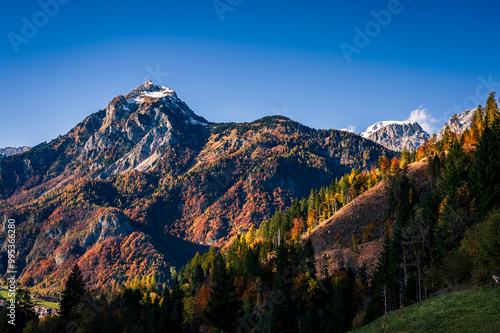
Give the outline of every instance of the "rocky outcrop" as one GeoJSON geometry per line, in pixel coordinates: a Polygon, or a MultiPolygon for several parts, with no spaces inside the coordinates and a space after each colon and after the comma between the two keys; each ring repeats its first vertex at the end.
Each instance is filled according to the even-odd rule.
{"type": "Polygon", "coordinates": [[[98,217],[90,226],[87,234],[83,241],[83,247],[88,248],[108,238],[118,236],[127,235],[132,232],[132,228],[126,216],[120,210],[107,210],[98,217]]]}

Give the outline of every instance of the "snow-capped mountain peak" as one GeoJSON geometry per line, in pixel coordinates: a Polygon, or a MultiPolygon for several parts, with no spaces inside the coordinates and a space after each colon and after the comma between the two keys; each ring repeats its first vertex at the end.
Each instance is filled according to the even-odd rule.
{"type": "Polygon", "coordinates": [[[400,124],[409,123],[406,121],[380,121],[370,126],[362,133],[361,134],[362,137],[367,138],[372,134],[388,125],[393,124],[400,124]]]}
{"type": "Polygon", "coordinates": [[[416,122],[404,121],[380,121],[368,127],[364,132],[359,134],[364,138],[369,139],[380,144],[385,147],[396,151],[400,151],[406,148],[411,151],[415,150],[424,142],[425,138],[429,138],[429,134],[423,130],[421,126],[416,122]]]}

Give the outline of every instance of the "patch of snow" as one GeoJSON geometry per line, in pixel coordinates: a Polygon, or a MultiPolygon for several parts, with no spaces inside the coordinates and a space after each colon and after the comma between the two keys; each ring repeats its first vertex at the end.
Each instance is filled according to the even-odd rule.
{"type": "Polygon", "coordinates": [[[130,94],[128,96],[127,102],[130,104],[140,104],[144,102],[145,98],[150,97],[148,98],[159,99],[167,97],[172,101],[176,99],[175,96],[175,92],[169,88],[157,85],[155,85],[152,81],[148,81],[140,87],[136,89],[130,94]]]}
{"type": "Polygon", "coordinates": [[[170,89],[162,86],[160,91],[148,92],[144,92],[143,95],[149,97],[158,99],[161,98],[171,95],[175,92],[174,91],[170,89]]]}
{"type": "Polygon", "coordinates": [[[188,121],[189,121],[189,123],[197,125],[207,126],[208,124],[204,122],[201,122],[190,117],[188,121]]]}
{"type": "Polygon", "coordinates": [[[130,104],[140,104],[144,102],[144,98],[140,96],[136,97],[127,99],[127,102],[130,104]]]}

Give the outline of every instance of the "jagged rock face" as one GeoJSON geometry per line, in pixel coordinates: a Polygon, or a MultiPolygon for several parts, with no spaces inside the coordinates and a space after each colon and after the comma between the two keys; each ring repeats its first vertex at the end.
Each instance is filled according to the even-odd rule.
{"type": "Polygon", "coordinates": [[[407,150],[412,151],[417,150],[427,137],[429,139],[429,134],[423,130],[421,126],[416,122],[379,122],[369,127],[365,132],[361,134],[364,137],[380,144],[389,149],[397,151],[401,151],[406,148],[407,150]]]}
{"type": "MultiPolygon", "coordinates": [[[[474,113],[476,112],[477,108],[463,111],[462,113],[454,114],[438,133],[436,138],[440,141],[445,133],[447,125],[451,132],[460,135],[468,129],[470,129],[472,125],[474,113]]],[[[484,114],[484,109],[483,112],[484,114]]]]}
{"type": "Polygon", "coordinates": [[[22,153],[29,150],[31,148],[27,146],[22,146],[20,147],[10,147],[0,148],[0,158],[6,157],[22,153]]]}
{"type": "Polygon", "coordinates": [[[132,228],[128,219],[122,212],[118,211],[114,211],[110,210],[103,213],[91,224],[86,237],[83,242],[83,248],[89,248],[95,244],[100,242],[111,237],[126,235],[130,234],[132,232],[132,228]]]}

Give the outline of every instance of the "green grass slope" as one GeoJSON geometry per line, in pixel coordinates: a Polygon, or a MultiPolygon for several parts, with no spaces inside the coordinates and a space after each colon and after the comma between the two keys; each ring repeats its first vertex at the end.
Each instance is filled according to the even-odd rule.
{"type": "MultiPolygon", "coordinates": [[[[35,300],[35,305],[42,306],[59,309],[59,305],[58,303],[43,301],[39,300],[35,300]]],[[[8,299],[8,290],[0,290],[0,297],[2,297],[8,299]]]]}
{"type": "Polygon", "coordinates": [[[500,332],[500,285],[490,288],[466,290],[440,295],[427,300],[390,313],[365,326],[355,330],[356,333],[383,332],[500,332]]]}

